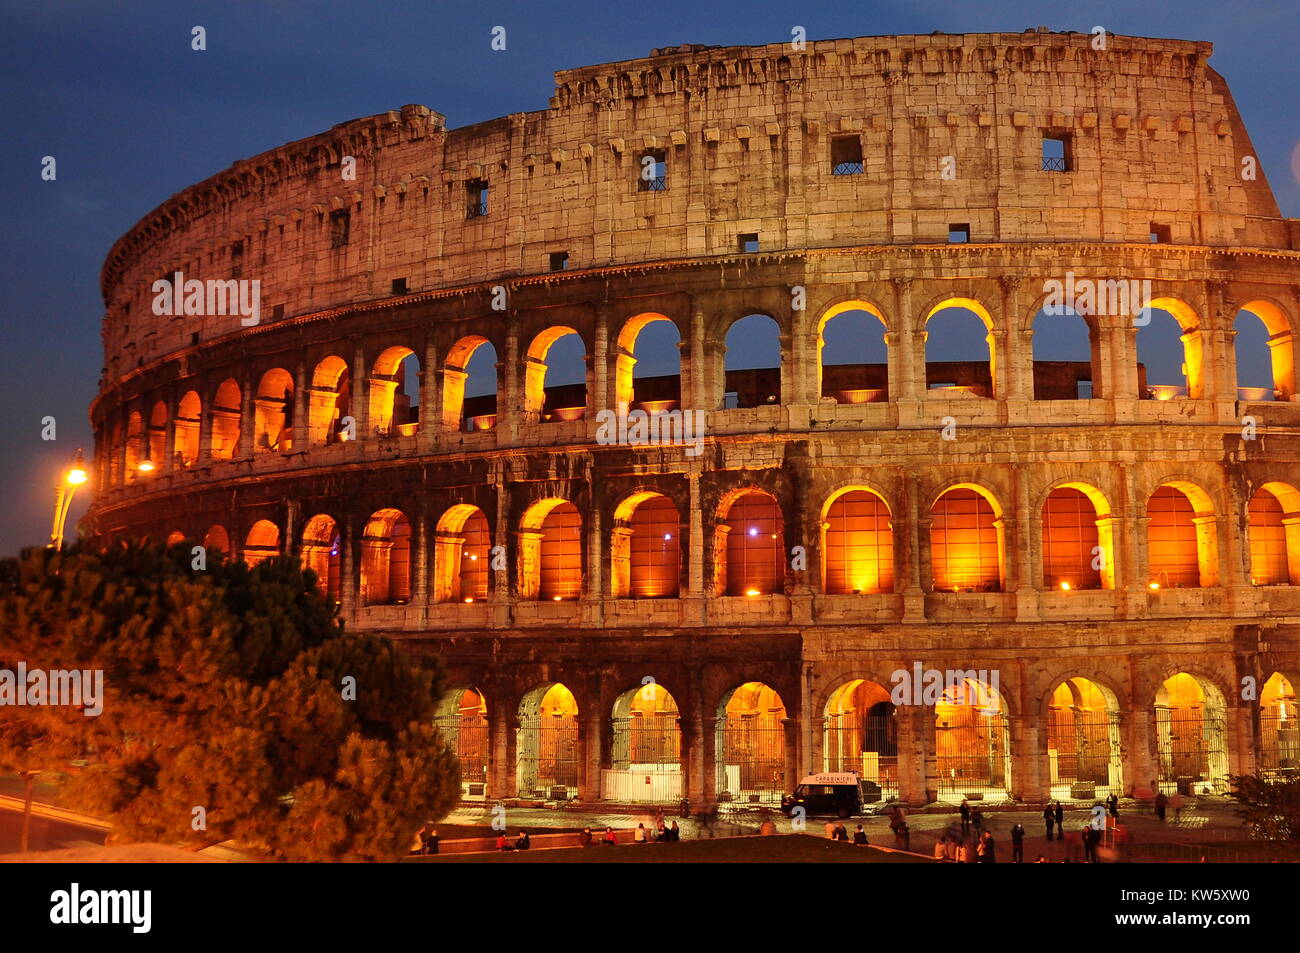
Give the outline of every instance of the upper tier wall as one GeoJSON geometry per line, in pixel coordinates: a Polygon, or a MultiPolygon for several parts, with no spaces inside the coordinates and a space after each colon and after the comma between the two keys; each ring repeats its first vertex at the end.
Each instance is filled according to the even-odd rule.
{"type": "Polygon", "coordinates": [[[882,37],[814,42],[798,53],[787,43],[757,47],[693,48],[645,59],[559,72],[549,107],[447,132],[441,115],[417,105],[354,121],[239,163],[171,198],[115,243],[103,269],[104,343],[110,380],[165,354],[238,328],[238,317],[154,316],[152,283],[176,270],[197,279],[258,279],[263,321],[389,296],[397,278],[416,291],[548,271],[552,252],[567,252],[570,269],[735,253],[739,234],[758,233],[764,252],[815,247],[945,242],[953,222],[969,223],[972,242],[1146,241],[1153,223],[1168,225],[1172,242],[1287,247],[1292,242],[1265,179],[1241,180],[1241,158],[1254,152],[1226,85],[1206,64],[1211,44],[1111,36],[1101,52],[1088,34],[1029,33],[882,37]],[[861,142],[863,175],[831,175],[831,142],[844,135],[861,142]],[[665,151],[667,190],[638,190],[639,157],[647,148],[665,151]],[[1072,172],[1041,171],[1041,137],[1068,135],[1072,172]],[[467,219],[467,181],[489,183],[489,213],[467,219]],[[343,179],[344,156],[356,157],[355,180],[343,179]],[[342,238],[332,212],[347,213],[346,240],[342,238]],[[940,174],[951,155],[956,178],[940,174]]]}

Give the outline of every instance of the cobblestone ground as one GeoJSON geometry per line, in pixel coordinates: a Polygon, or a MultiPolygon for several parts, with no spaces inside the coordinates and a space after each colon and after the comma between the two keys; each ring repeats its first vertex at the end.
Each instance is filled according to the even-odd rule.
{"type": "MultiPolygon", "coordinates": [[[[1133,846],[1152,843],[1226,841],[1245,839],[1244,829],[1228,801],[1204,798],[1193,808],[1185,808],[1177,820],[1171,810],[1163,824],[1150,813],[1140,813],[1135,804],[1120,802],[1119,819],[1129,832],[1133,846]]],[[[1026,828],[1025,859],[1031,863],[1041,854],[1050,861],[1082,860],[1082,849],[1074,839],[1046,841],[1041,809],[1033,811],[991,811],[984,814],[984,828],[994,834],[999,861],[1011,861],[1010,829],[1017,821],[1026,828]]],[[[654,827],[655,808],[644,811],[594,811],[571,807],[564,809],[506,807],[507,828],[561,827],[624,828],[643,823],[649,828],[654,827]]],[[[960,821],[955,811],[950,813],[916,813],[907,815],[911,851],[931,855],[938,838],[945,833],[960,833],[960,821]]],[[[753,833],[762,821],[759,812],[722,813],[713,827],[713,837],[753,833]]],[[[872,844],[897,846],[886,817],[849,818],[845,823],[851,834],[861,822],[872,844]]],[[[443,820],[446,824],[491,826],[492,806],[462,805],[443,820]]],[[[665,810],[665,820],[677,820],[685,839],[708,837],[710,831],[692,819],[684,820],[665,810]]],[[[1064,820],[1067,832],[1076,833],[1084,826],[1090,813],[1084,809],[1067,809],[1064,820]]],[[[774,809],[769,815],[781,833],[795,832],[795,823],[774,809]]],[[[823,835],[827,818],[808,818],[804,831],[823,835]]]]}

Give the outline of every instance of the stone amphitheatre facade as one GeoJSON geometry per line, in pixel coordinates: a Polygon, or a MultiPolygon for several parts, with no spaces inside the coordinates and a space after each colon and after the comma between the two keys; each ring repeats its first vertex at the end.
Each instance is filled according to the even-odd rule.
{"type": "Polygon", "coordinates": [[[1290,770],[1297,762],[1293,684],[1300,675],[1300,417],[1292,344],[1300,314],[1300,222],[1281,217],[1225,81],[1208,65],[1209,43],[1039,32],[1021,34],[892,36],[752,47],[660,49],[645,59],[559,71],[548,107],[449,131],[437,111],[413,104],[251,157],[169,199],[115,243],[102,272],[106,366],[94,407],[96,498],[84,528],[100,541],[135,535],[218,547],[250,562],[291,553],[316,570],[350,629],[382,634],[446,660],[449,690],[438,718],[461,753],[465,796],[708,803],[771,801],[811,770],[853,771],[904,802],[1069,798],[1183,789],[1222,792],[1229,773],[1290,770]],[[215,313],[155,314],[156,282],[180,272],[190,281],[260,281],[260,323],[215,313]],[[1053,282],[1145,282],[1150,309],[1078,305],[1054,316],[1042,313],[1053,282]],[[1181,326],[1183,379],[1152,386],[1136,351],[1154,316],[1181,326]],[[1272,387],[1238,387],[1237,322],[1263,322],[1272,387]],[[984,350],[960,361],[926,362],[946,318],[983,322],[984,350]],[[658,439],[610,439],[602,421],[620,406],[661,414],[658,439]],[[676,331],[679,374],[637,375],[639,343],[676,331]],[[847,364],[823,344],[836,322],[852,322],[883,358],[847,364]],[[585,382],[548,382],[551,350],[575,334],[585,355],[585,382]],[[730,368],[740,319],[747,339],[769,335],[780,367],[730,368]],[[943,693],[890,696],[917,667],[961,673],[943,693]],[[1090,341],[1077,361],[1034,360],[1071,321],[1090,341]],[[701,443],[670,439],[676,411],[704,412],[701,443]]]}

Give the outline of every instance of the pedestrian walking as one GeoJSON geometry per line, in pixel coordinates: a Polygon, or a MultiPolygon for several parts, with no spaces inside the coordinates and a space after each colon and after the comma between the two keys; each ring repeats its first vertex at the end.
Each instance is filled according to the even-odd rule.
{"type": "Polygon", "coordinates": [[[1051,842],[1054,838],[1054,829],[1055,817],[1052,805],[1049,803],[1044,809],[1042,814],[1046,829],[1046,839],[1051,842]]]}
{"type": "Polygon", "coordinates": [[[1154,803],[1156,815],[1159,821],[1164,822],[1166,818],[1166,809],[1168,802],[1167,796],[1162,791],[1157,793],[1154,803]]]}
{"type": "Polygon", "coordinates": [[[1012,844],[1012,863],[1024,863],[1023,849],[1023,845],[1025,834],[1025,828],[1018,821],[1012,828],[1010,832],[1012,844]]]}
{"type": "Polygon", "coordinates": [[[1118,818],[1118,796],[1112,792],[1106,800],[1109,816],[1117,820],[1118,818]]]}
{"type": "Polygon", "coordinates": [[[967,801],[963,799],[960,806],[959,811],[961,819],[962,836],[965,837],[969,834],[970,828],[971,812],[967,801]]]}
{"type": "Polygon", "coordinates": [[[1055,802],[1054,811],[1054,817],[1057,829],[1063,836],[1064,828],[1064,812],[1059,800],[1055,802]]]}
{"type": "Polygon", "coordinates": [[[979,839],[977,847],[978,863],[996,863],[995,840],[990,832],[984,832],[979,839]]]}
{"type": "Polygon", "coordinates": [[[971,817],[971,825],[976,836],[979,837],[983,830],[983,817],[981,809],[977,806],[972,812],[971,817]]]}

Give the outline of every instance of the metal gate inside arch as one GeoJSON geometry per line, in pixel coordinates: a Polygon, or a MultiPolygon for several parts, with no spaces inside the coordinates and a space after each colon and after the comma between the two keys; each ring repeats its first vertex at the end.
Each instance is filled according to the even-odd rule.
{"type": "Polygon", "coordinates": [[[576,701],[571,691],[564,684],[556,683],[534,689],[521,700],[517,738],[517,792],[520,797],[541,798],[560,801],[576,798],[578,782],[578,734],[576,701]]]}
{"type": "Polygon", "coordinates": [[[790,785],[785,772],[785,728],[786,710],[777,692],[762,682],[749,682],[728,693],[720,707],[715,740],[717,780],[716,792],[719,803],[752,804],[778,804],[790,785]]]}
{"type": "Polygon", "coordinates": [[[611,767],[603,772],[602,786],[604,798],[612,802],[666,804],[677,803],[684,794],[679,710],[671,694],[658,683],[650,682],[626,692],[615,702],[612,720],[611,767]]]}

